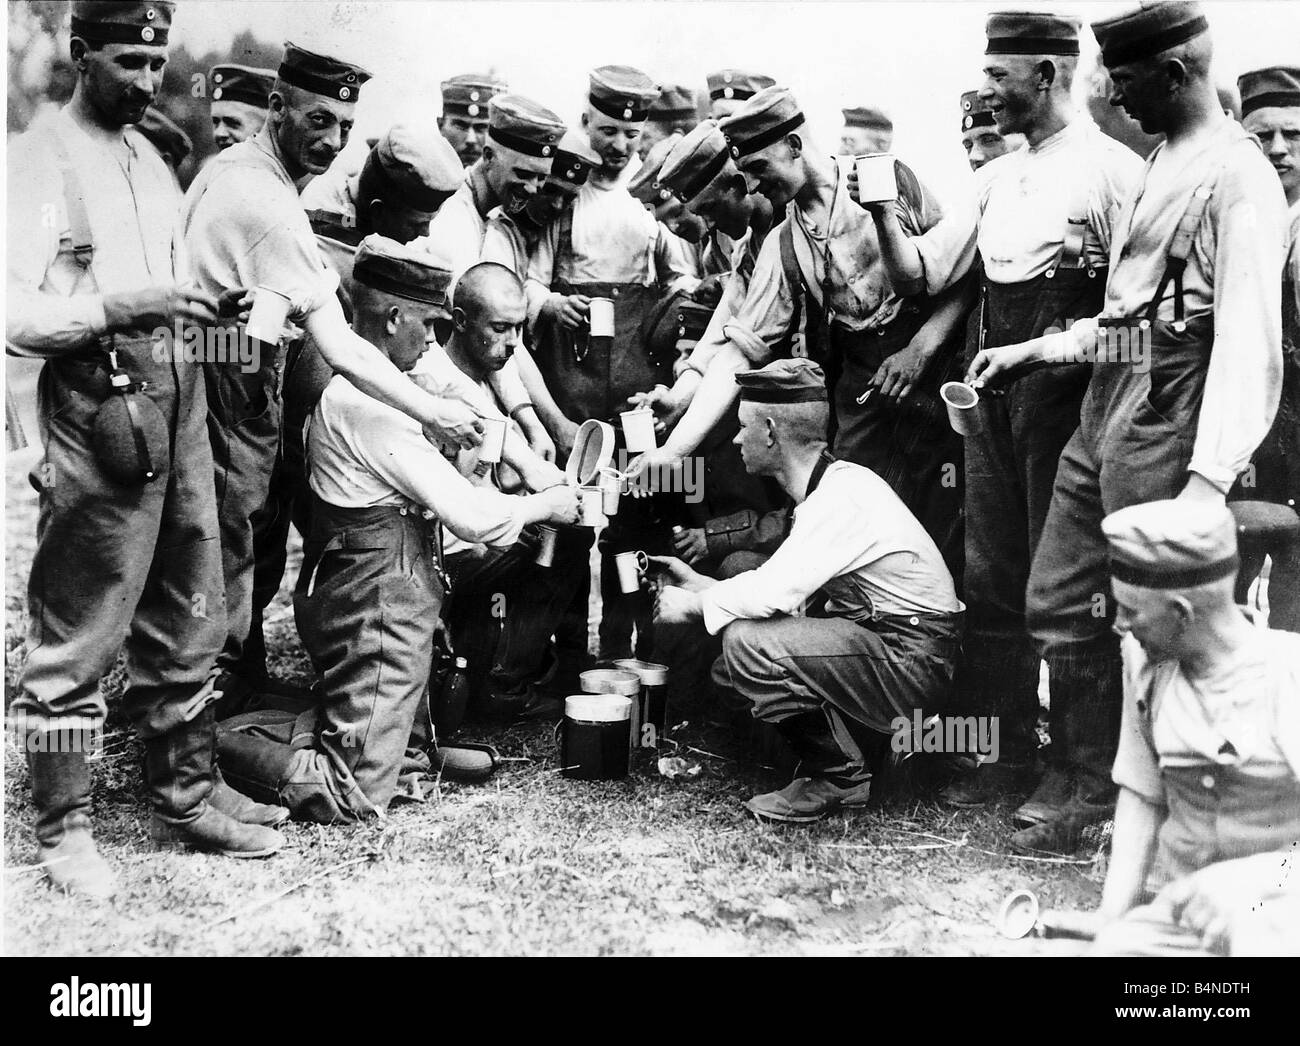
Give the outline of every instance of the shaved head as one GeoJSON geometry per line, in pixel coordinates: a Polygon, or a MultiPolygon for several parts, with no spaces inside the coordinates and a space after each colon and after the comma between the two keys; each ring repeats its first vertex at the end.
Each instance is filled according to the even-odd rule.
{"type": "Polygon", "coordinates": [[[523,285],[516,274],[506,266],[493,262],[482,262],[466,270],[457,281],[453,297],[452,308],[462,310],[470,320],[479,317],[489,305],[495,306],[501,301],[511,302],[524,299],[523,285]]]}
{"type": "Polygon", "coordinates": [[[484,380],[487,375],[504,367],[513,353],[523,342],[523,331],[527,316],[527,304],[522,283],[512,270],[498,263],[484,262],[467,269],[458,279],[454,292],[452,306],[453,334],[445,348],[455,363],[478,380],[484,380]]]}

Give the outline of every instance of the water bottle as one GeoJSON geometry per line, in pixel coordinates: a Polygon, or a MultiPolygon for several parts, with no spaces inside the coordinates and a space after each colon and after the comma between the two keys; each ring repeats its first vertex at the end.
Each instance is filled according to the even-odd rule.
{"type": "Polygon", "coordinates": [[[470,684],[467,672],[467,660],[463,657],[456,657],[454,667],[444,678],[438,698],[434,714],[435,738],[440,742],[446,741],[458,730],[464,719],[469,698],[470,684]]]}

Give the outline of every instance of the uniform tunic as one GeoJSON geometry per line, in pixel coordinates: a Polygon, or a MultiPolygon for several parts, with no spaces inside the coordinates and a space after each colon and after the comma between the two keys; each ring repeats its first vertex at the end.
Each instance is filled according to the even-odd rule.
{"type": "MultiPolygon", "coordinates": [[[[1255,627],[1248,642],[1234,653],[1231,663],[1208,678],[1188,678],[1176,662],[1152,663],[1132,637],[1124,639],[1125,685],[1123,723],[1113,780],[1164,811],[1154,864],[1146,886],[1155,895],[1166,885],[1214,863],[1277,850],[1280,861],[1300,841],[1300,636],[1255,627]]],[[[1195,935],[1178,927],[1160,898],[1133,910],[1097,944],[1105,952],[1168,954],[1195,946],[1195,935]]]]}
{"type": "Polygon", "coordinates": [[[11,714],[37,729],[82,729],[102,726],[105,709],[98,685],[126,641],[128,681],[123,707],[141,737],[160,735],[193,718],[214,695],[207,683],[225,628],[204,390],[198,364],[176,361],[170,342],[147,330],[112,335],[120,364],[161,411],[170,437],[170,458],[156,479],[138,487],[123,487],[105,476],[92,450],[93,415],[110,394],[103,295],[186,281],[188,274],[178,223],[179,196],[170,172],[154,149],[132,129],[109,133],[83,128],[66,108],[9,142],[6,347],[13,354],[46,358],[38,389],[43,458],[30,477],[41,495],[36,546],[28,592],[27,657],[11,714]],[[95,250],[87,268],[76,260],[66,199],[79,189],[95,250]],[[65,183],[57,143],[66,155],[76,186],[65,183]]]}

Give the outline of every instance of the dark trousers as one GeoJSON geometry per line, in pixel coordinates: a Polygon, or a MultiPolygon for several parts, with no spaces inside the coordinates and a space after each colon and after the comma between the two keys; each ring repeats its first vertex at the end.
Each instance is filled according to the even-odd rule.
{"type": "Polygon", "coordinates": [[[37,390],[44,455],[30,477],[40,496],[36,547],[28,589],[27,656],[10,714],[34,730],[95,729],[102,724],[106,709],[98,685],[126,643],[127,685],[122,707],[142,739],[161,735],[194,718],[213,698],[212,667],[226,629],[211,473],[212,463],[204,428],[206,414],[204,388],[194,364],[153,362],[152,339],[118,340],[119,361],[133,379],[150,383],[144,393],[160,408],[170,436],[169,464],[147,485],[124,487],[106,477],[94,456],[92,426],[96,410],[110,394],[106,356],[52,359],[44,365],[37,390]]]}
{"type": "MultiPolygon", "coordinates": [[[[1085,367],[1046,369],[1031,374],[1012,384],[1003,396],[985,397],[979,407],[983,427],[965,438],[966,507],[964,600],[967,607],[963,664],[959,673],[958,706],[964,714],[999,717],[1003,758],[1012,763],[1030,758],[1037,747],[1039,656],[1025,623],[1025,597],[1032,559],[1046,522],[1061,453],[1078,426],[1080,407],[1090,376],[1085,367]]],[[[982,305],[967,344],[967,365],[979,350],[981,327],[984,347],[998,347],[1040,337],[1049,327],[1064,330],[1072,319],[1100,311],[1105,278],[1089,278],[1083,270],[1060,270],[1054,275],[1012,285],[984,284],[982,305]]]]}

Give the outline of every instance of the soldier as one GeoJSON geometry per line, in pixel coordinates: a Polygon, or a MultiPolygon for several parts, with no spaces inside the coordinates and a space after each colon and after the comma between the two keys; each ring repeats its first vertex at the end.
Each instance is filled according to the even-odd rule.
{"type": "Polygon", "coordinates": [[[1152,154],[1113,226],[1104,304],[1099,316],[1025,343],[981,350],[968,371],[968,381],[994,387],[1045,362],[1082,367],[1090,376],[1078,428],[1061,454],[1047,518],[1033,558],[1026,600],[1027,624],[1054,675],[1068,690],[1070,794],[1047,819],[1014,835],[1011,845],[1021,851],[1069,852],[1078,847],[1083,827],[1109,816],[1114,798],[1105,778],[1115,755],[1122,687],[1118,642],[1109,626],[1114,616],[1101,523],[1104,516],[1132,504],[1175,497],[1191,506],[1202,501],[1221,502],[1272,422],[1280,383],[1280,272],[1283,258],[1284,202],[1277,178],[1243,129],[1222,112],[1211,72],[1211,43],[1199,4],[1159,3],[1092,23],[1115,89],[1110,102],[1124,106],[1148,132],[1165,132],[1167,140],[1152,154]]]}
{"type": "Polygon", "coordinates": [[[213,66],[209,74],[210,94],[210,112],[213,131],[213,140],[219,152],[257,135],[265,123],[269,104],[269,96],[276,79],[275,70],[231,64],[213,66]]]}
{"type": "Polygon", "coordinates": [[[1192,503],[1179,499],[1128,506],[1103,519],[1124,661],[1123,715],[1112,779],[1119,788],[1108,871],[1099,914],[1104,924],[1092,950],[1103,955],[1295,954],[1295,921],[1300,905],[1294,878],[1286,874],[1300,829],[1300,636],[1258,627],[1232,599],[1238,560],[1233,517],[1219,500],[1192,503]],[[1290,929],[1272,926],[1290,909],[1290,929]]]}
{"type": "Polygon", "coordinates": [[[153,148],[128,127],[143,118],[162,82],[174,4],[155,2],[74,3],[69,52],[78,77],[71,102],[41,126],[10,141],[6,345],[13,354],[46,359],[38,389],[44,456],[31,478],[40,495],[40,516],[28,596],[27,655],[9,717],[28,754],[39,861],[54,886],[99,899],[115,893],[115,874],[95,849],[89,816],[91,778],[86,756],[102,733],[106,707],[99,687],[125,641],[128,679],[121,707],[145,746],[151,844],[158,849],[193,847],[241,857],[265,856],[281,848],[284,838],[267,825],[281,821],[285,811],[251,806],[224,785],[213,763],[213,663],[224,634],[220,560],[202,377],[197,367],[175,360],[158,328],[216,322],[217,298],[190,285],[176,225],[180,199],[174,179],[153,148]]]}
{"type": "MultiPolygon", "coordinates": [[[[539,243],[529,269],[528,294],[537,364],[568,424],[558,442],[570,447],[578,422],[590,418],[614,420],[633,392],[647,391],[670,372],[672,359],[650,359],[643,340],[658,300],[679,289],[693,290],[698,281],[650,214],[627,192],[627,172],[651,104],[659,91],[645,74],[627,66],[605,66],[590,72],[588,104],[581,121],[590,145],[603,161],[579,192],[573,208],[550,227],[539,243]],[[609,298],[613,303],[615,330],[611,346],[600,346],[588,340],[585,329],[591,297],[609,298]]],[[[643,601],[620,594],[612,554],[668,539],[668,522],[655,518],[655,509],[628,503],[603,534],[602,591],[602,649],[608,656],[627,656],[632,616],[643,601]]],[[[643,624],[648,624],[648,608],[641,607],[643,624]]],[[[647,644],[648,633],[637,640],[647,644]]]]}
{"type": "MultiPolygon", "coordinates": [[[[591,149],[585,135],[567,128],[555,149],[551,170],[538,193],[530,197],[523,210],[514,216],[513,233],[502,229],[502,235],[513,236],[517,234],[518,254],[522,262],[522,275],[526,280],[527,262],[548,226],[572,208],[580,190],[601,163],[600,157],[591,149]]],[[[543,417],[548,428],[553,428],[553,419],[543,417]]]]}
{"type": "MultiPolygon", "coordinates": [[[[425,252],[452,272],[454,282],[462,272],[484,259],[505,264],[523,278],[526,262],[518,248],[524,234],[514,228],[514,218],[539,191],[550,172],[557,144],[566,129],[558,116],[541,105],[517,95],[499,94],[489,103],[487,140],[480,159],[467,171],[464,182],[431,222],[428,234],[414,243],[416,252],[425,252]]],[[[556,452],[554,439],[539,415],[555,416],[559,413],[530,353],[523,346],[490,381],[512,417],[523,429],[530,445],[542,456],[553,461],[556,452]]]]}
{"type": "Polygon", "coordinates": [[[493,97],[508,90],[507,84],[498,78],[483,74],[459,74],[441,83],[442,115],[438,122],[439,130],[458,155],[464,168],[469,168],[479,161],[487,143],[488,121],[488,106],[493,97]]]}
{"type": "Polygon", "coordinates": [[[720,121],[733,113],[745,102],[762,89],[773,86],[776,81],[770,76],[750,73],[735,69],[725,69],[707,75],[707,84],[710,102],[709,117],[720,121]]]}
{"type": "MultiPolygon", "coordinates": [[[[467,658],[471,683],[471,709],[492,717],[547,715],[554,710],[553,697],[576,692],[582,652],[563,645],[553,657],[549,648],[556,623],[588,569],[589,541],[575,528],[560,529],[549,565],[537,565],[538,535],[530,532],[509,547],[491,547],[447,533],[443,550],[454,593],[447,615],[456,654],[467,658]]],[[[506,413],[488,381],[519,350],[526,307],[522,281],[503,265],[487,261],[470,267],[457,281],[451,314],[452,332],[443,347],[432,341],[411,374],[416,382],[435,395],[459,397],[485,417],[507,420],[506,413]]],[[[531,451],[517,425],[510,421],[502,462],[528,490],[537,491],[566,482],[563,472],[531,451]]],[[[478,449],[460,452],[455,465],[475,486],[502,488],[504,469],[480,463],[478,449]]]]}
{"type": "Polygon", "coordinates": [[[998,126],[988,102],[981,98],[977,90],[962,92],[960,103],[962,112],[961,125],[961,141],[972,171],[977,171],[990,161],[1024,145],[1024,135],[1017,133],[1003,134],[998,126]]]}
{"type": "MultiPolygon", "coordinates": [[[[469,484],[424,436],[419,423],[367,394],[340,374],[332,379],[316,406],[308,432],[308,459],[315,502],[294,602],[298,631],[322,681],[322,700],[310,723],[292,729],[310,743],[298,746],[268,737],[253,718],[220,734],[219,745],[233,782],[253,795],[279,795],[296,819],[325,823],[357,821],[382,814],[394,794],[413,726],[428,684],[439,616],[447,589],[437,524],[468,540],[509,547],[530,522],[573,523],[577,513],[575,493],[561,479],[547,492],[517,498],[469,484]]],[[[374,236],[361,244],[354,267],[357,334],[381,350],[402,373],[409,373],[424,352],[430,321],[444,311],[447,275],[401,245],[374,236]]]]}
{"type": "MultiPolygon", "coordinates": [[[[982,260],[980,326],[966,353],[968,362],[983,347],[1019,343],[1094,315],[1102,308],[1112,230],[1123,202],[1137,185],[1142,164],[1134,154],[1080,117],[1071,97],[1081,24],[1076,17],[1044,13],[996,12],[987,18],[986,79],[980,93],[1002,132],[1024,134],[1028,146],[986,165],[976,177],[979,224],[976,243],[982,260]]],[[[981,405],[982,425],[965,439],[967,637],[959,690],[960,714],[997,717],[1001,725],[1001,757],[945,790],[944,799],[960,806],[978,806],[990,799],[1035,784],[1040,656],[1025,626],[1024,599],[1031,563],[1047,517],[1059,456],[1076,429],[1089,375],[1083,368],[1052,368],[1027,376],[1004,395],[981,405]]],[[[1085,751],[1092,722],[1086,718],[1091,682],[1070,674],[1071,662],[1049,661],[1050,724],[1049,772],[1033,796],[1016,811],[1015,822],[1025,828],[1047,820],[1077,788],[1104,795],[1107,779],[1089,779],[1090,767],[1074,753],[1085,751]]]]}
{"type": "MultiPolygon", "coordinates": [[[[184,211],[186,239],[200,284],[215,293],[238,288],[263,288],[259,293],[277,293],[288,300],[288,322],[310,334],[326,364],[361,388],[425,424],[434,439],[463,446],[476,445],[481,436],[479,421],[465,404],[434,399],[417,388],[371,345],[349,330],[336,295],[338,276],[327,268],[294,187],[303,174],[323,172],[346,144],[358,92],[370,74],[353,65],[288,44],[271,99],[270,119],[259,135],[220,154],[197,178],[186,196],[184,211]]],[[[287,337],[283,332],[277,344],[255,342],[253,368],[214,364],[207,367],[209,427],[215,463],[228,622],[227,641],[217,662],[225,675],[218,686],[238,685],[237,671],[251,629],[254,575],[254,515],[264,506],[281,442],[280,380],[287,337]]]]}
{"type": "MultiPolygon", "coordinates": [[[[1286,258],[1282,279],[1282,331],[1284,376],[1277,416],[1253,459],[1254,486],[1238,485],[1240,495],[1296,506],[1300,495],[1300,67],[1275,67],[1247,72],[1239,78],[1244,128],[1255,139],[1278,175],[1288,204],[1286,258]]],[[[1291,544],[1274,550],[1268,588],[1271,627],[1300,632],[1300,545],[1291,544]]],[[[1263,568],[1263,555],[1243,551],[1243,567],[1238,582],[1238,598],[1244,602],[1250,585],[1263,568]]]]}
{"type": "Polygon", "coordinates": [[[650,106],[648,118],[643,128],[637,147],[638,156],[644,161],[652,148],[660,142],[675,135],[687,133],[700,121],[694,92],[685,86],[673,84],[660,85],[660,95],[650,106]]]}
{"type": "Polygon", "coordinates": [[[737,443],[751,473],[775,477],[796,504],[789,534],[769,560],[756,568],[715,584],[676,559],[653,557],[668,583],[658,594],[656,618],[671,623],[701,620],[710,634],[722,633],[722,658],[714,676],[752,704],[754,718],[773,724],[800,757],[803,775],[779,791],[755,796],[745,805],[760,820],[812,822],[840,808],[864,806],[869,796],[871,772],[860,745],[870,736],[891,734],[895,718],[939,704],[947,696],[960,646],[961,605],[936,545],[888,486],[869,469],[835,459],[827,452],[828,396],[821,369],[808,359],[786,359],[735,377],[741,397],[737,443]],[[818,589],[826,594],[824,614],[814,619],[800,612],[818,589]]]}
{"type": "Polygon", "coordinates": [[[922,522],[954,568],[960,565],[960,442],[943,418],[934,392],[953,363],[956,331],[968,308],[950,284],[968,268],[968,257],[953,247],[969,240],[969,222],[962,214],[944,221],[935,201],[908,172],[900,185],[897,220],[911,238],[936,228],[935,236],[916,241],[925,254],[924,276],[906,285],[893,283],[887,274],[874,221],[851,198],[845,172],[818,154],[796,100],[787,89],[773,87],[762,91],[720,125],[749,189],[764,194],[775,210],[788,209],[786,218],[763,243],[745,299],[722,328],[727,343],[714,352],[686,410],[662,447],[634,461],[630,475],[637,480],[647,470],[673,466],[696,448],[736,398],[731,376],[747,364],[802,352],[831,366],[833,451],[842,458],[871,468],[887,481],[922,522]]]}
{"type": "Polygon", "coordinates": [[[886,153],[891,150],[893,139],[893,122],[883,110],[872,107],[853,107],[842,110],[844,125],[840,136],[839,155],[851,156],[872,153],[886,153]]]}

